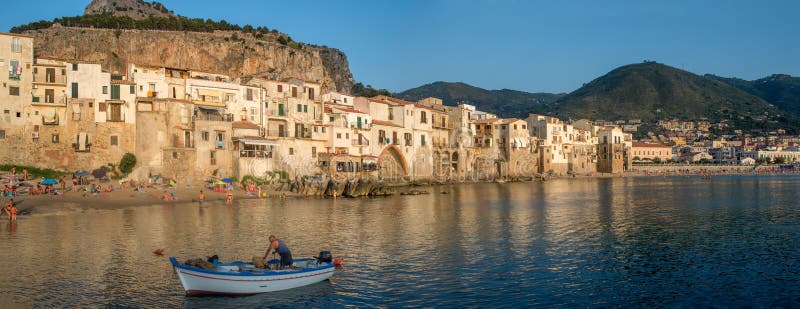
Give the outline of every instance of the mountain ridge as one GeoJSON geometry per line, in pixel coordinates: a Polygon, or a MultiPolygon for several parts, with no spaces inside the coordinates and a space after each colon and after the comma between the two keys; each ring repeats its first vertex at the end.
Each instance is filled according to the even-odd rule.
{"type": "Polygon", "coordinates": [[[532,93],[510,89],[488,90],[462,82],[451,82],[437,81],[394,94],[399,98],[412,101],[416,101],[428,97],[436,97],[442,99],[445,105],[455,105],[462,102],[476,106],[480,110],[497,114],[506,117],[526,117],[530,107],[551,103],[564,94],[540,93],[532,93]]]}

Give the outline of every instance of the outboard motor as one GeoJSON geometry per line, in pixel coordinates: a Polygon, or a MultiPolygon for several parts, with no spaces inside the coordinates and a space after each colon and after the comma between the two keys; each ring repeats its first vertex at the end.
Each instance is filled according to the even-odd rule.
{"type": "Polygon", "coordinates": [[[318,256],[317,259],[318,262],[323,263],[321,262],[332,263],[333,258],[330,252],[331,251],[321,251],[318,256]]]}

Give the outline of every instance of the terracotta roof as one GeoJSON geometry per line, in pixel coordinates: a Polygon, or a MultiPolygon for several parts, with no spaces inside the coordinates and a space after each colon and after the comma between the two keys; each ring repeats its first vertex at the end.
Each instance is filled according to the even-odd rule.
{"type": "Polygon", "coordinates": [[[396,127],[402,127],[402,125],[398,124],[395,123],[390,121],[376,120],[373,119],[372,122],[373,125],[393,126],[396,127]]]}
{"type": "Polygon", "coordinates": [[[415,103],[396,98],[391,97],[382,95],[378,95],[380,96],[375,96],[370,99],[377,102],[379,102],[390,103],[404,105],[415,105],[415,103]]]}
{"type": "Polygon", "coordinates": [[[245,129],[260,129],[260,126],[251,122],[247,121],[237,121],[232,123],[232,127],[234,128],[245,129]]]}
{"type": "Polygon", "coordinates": [[[488,119],[484,119],[476,120],[473,122],[478,123],[492,123],[501,120],[500,118],[490,118],[488,119]]]}
{"type": "MultiPolygon", "coordinates": [[[[336,106],[331,107],[331,108],[345,112],[352,113],[366,114],[366,113],[350,108],[348,108],[340,107],[336,106]]],[[[329,112],[327,111],[328,107],[326,107],[326,112],[329,112]]]]}
{"type": "Polygon", "coordinates": [[[640,147],[659,148],[670,148],[672,147],[662,144],[656,143],[636,142],[632,142],[632,147],[640,147]]]}

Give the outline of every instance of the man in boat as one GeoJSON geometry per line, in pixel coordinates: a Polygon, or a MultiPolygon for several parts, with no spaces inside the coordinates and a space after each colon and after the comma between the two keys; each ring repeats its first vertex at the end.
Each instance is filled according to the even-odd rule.
{"type": "Polygon", "coordinates": [[[269,235],[269,241],[270,243],[266,252],[263,259],[267,259],[268,255],[274,248],[274,252],[280,254],[280,263],[279,267],[282,269],[283,267],[292,265],[292,257],[290,249],[286,246],[284,242],[278,239],[273,235],[269,235]]]}

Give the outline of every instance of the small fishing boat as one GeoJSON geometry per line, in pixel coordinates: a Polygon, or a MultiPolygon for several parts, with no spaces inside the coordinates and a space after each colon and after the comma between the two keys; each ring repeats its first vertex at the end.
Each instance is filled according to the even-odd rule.
{"type": "MultiPolygon", "coordinates": [[[[226,263],[215,263],[215,269],[211,270],[179,263],[174,257],[170,257],[170,261],[178,276],[185,291],[186,295],[247,295],[291,289],[316,283],[328,279],[334,274],[335,266],[331,261],[317,258],[310,258],[294,259],[291,269],[278,270],[258,268],[251,263],[237,261],[226,263]]],[[[269,262],[277,264],[277,259],[269,262]]]]}

